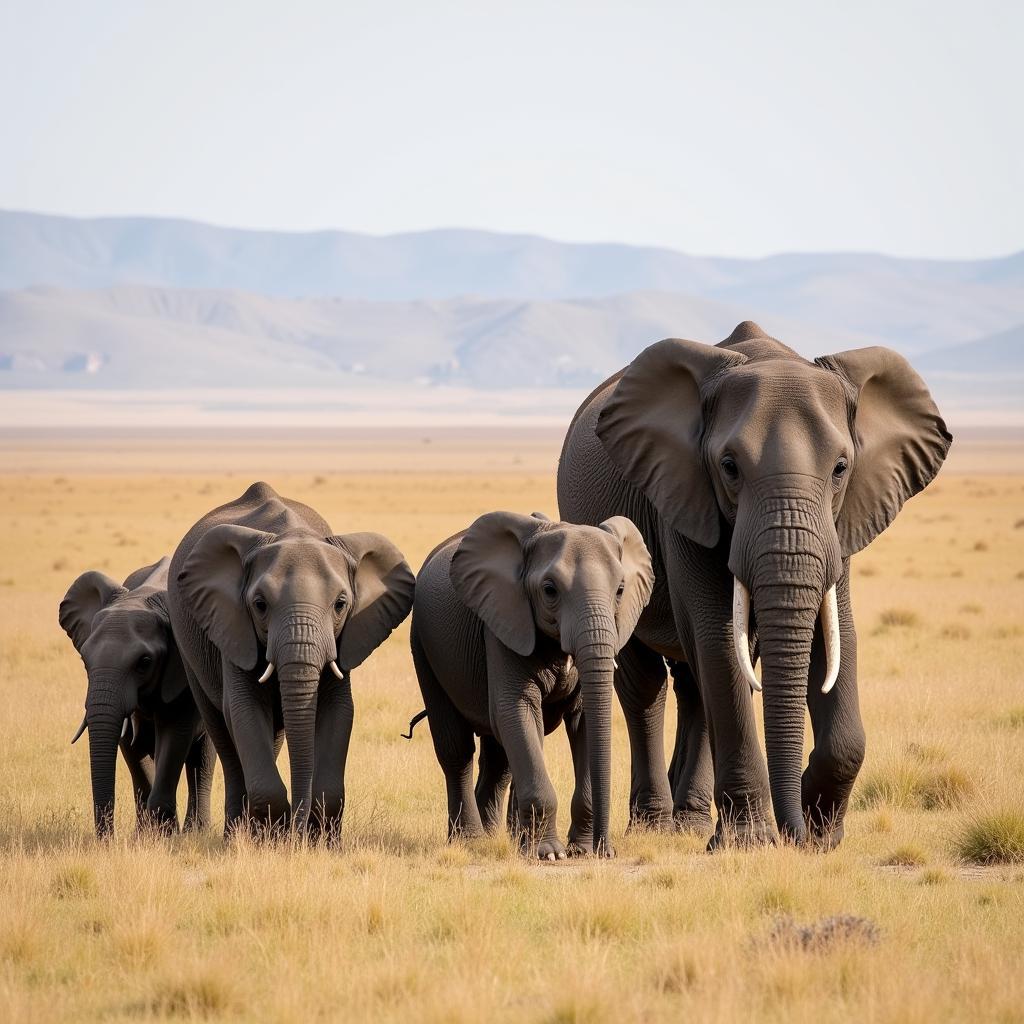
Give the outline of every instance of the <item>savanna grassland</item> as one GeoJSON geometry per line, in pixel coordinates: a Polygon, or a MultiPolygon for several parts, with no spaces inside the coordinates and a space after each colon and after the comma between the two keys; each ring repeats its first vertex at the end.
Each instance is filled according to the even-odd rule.
{"type": "MultiPolygon", "coordinates": [[[[624,833],[629,779],[625,728],[616,708],[612,825],[618,859],[537,866],[522,859],[504,837],[464,846],[446,845],[444,787],[424,723],[410,743],[398,736],[421,704],[408,652],[408,622],[353,677],[356,719],[347,777],[349,799],[341,850],[221,841],[219,769],[214,796],[216,831],[164,841],[134,837],[126,771],[120,769],[116,840],[102,844],[93,839],[86,745],[68,742],[81,717],[85,672],[57,622],[57,603],[78,572],[97,567],[118,578],[168,552],[197,517],[260,478],[321,511],[339,531],[374,529],[392,536],[416,568],[434,543],[495,507],[555,513],[553,471],[559,438],[550,432],[313,435],[0,437],[0,1018],[7,1020],[178,1020],[595,1021],[659,1020],[915,1021],[1024,1018],[1024,446],[964,439],[935,483],[854,564],[854,604],[859,626],[861,695],[869,746],[841,849],[827,855],[794,849],[728,850],[709,857],[697,838],[624,833]]],[[[546,743],[561,807],[568,807],[572,770],[562,732],[546,743]]]]}

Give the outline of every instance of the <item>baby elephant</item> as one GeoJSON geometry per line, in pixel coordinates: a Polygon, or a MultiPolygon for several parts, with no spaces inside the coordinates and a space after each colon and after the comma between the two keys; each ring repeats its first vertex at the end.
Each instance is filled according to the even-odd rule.
{"type": "Polygon", "coordinates": [[[84,573],[73,583],[60,605],[59,621],[81,656],[88,674],[85,715],[72,743],[88,728],[95,827],[98,837],[113,833],[116,754],[119,745],[132,777],[139,827],[149,818],[166,830],[177,830],[176,792],[183,766],[187,768],[188,802],[184,823],[187,830],[208,828],[210,813],[210,794],[215,756],[197,710],[171,628],[166,601],[169,557],[132,573],[121,586],[98,570],[84,573]]]}
{"type": "Polygon", "coordinates": [[[445,541],[429,555],[417,579],[412,622],[412,652],[438,759],[447,779],[449,836],[476,836],[496,829],[511,773],[523,847],[550,861],[567,855],[556,831],[556,797],[543,760],[543,737],[565,719],[576,779],[568,852],[613,856],[609,835],[611,705],[615,656],[629,638],[652,592],[652,562],[638,529],[625,517],[612,517],[597,527],[574,525],[502,511],[480,516],[468,530],[445,541]],[[481,736],[480,776],[473,792],[474,733],[481,736]]]}

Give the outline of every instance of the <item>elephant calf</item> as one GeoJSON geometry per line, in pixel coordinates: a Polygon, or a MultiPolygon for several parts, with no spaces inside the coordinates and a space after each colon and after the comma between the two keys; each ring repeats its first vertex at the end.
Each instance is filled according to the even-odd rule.
{"type": "Polygon", "coordinates": [[[334,534],[327,522],[308,506],[280,496],[266,483],[254,483],[242,496],[204,515],[185,536],[172,559],[168,600],[191,686],[222,763],[225,779],[226,830],[230,832],[245,816],[262,831],[294,825],[333,838],[339,834],[344,803],[344,772],[354,714],[349,672],[364,661],[407,615],[412,605],[414,577],[398,548],[376,533],[334,534]],[[276,765],[277,753],[287,737],[291,773],[291,803],[276,765]]]}
{"type": "Polygon", "coordinates": [[[650,556],[637,529],[626,517],[612,517],[596,527],[551,522],[545,517],[496,512],[479,517],[468,530],[445,541],[429,556],[418,576],[412,622],[412,651],[437,757],[447,779],[449,836],[476,836],[496,829],[511,774],[523,847],[550,861],[568,855],[556,832],[556,797],[543,761],[543,740],[564,718],[571,746],[576,780],[568,852],[613,855],[609,840],[610,738],[614,657],[630,635],[651,594],[653,575],[650,556]],[[481,735],[480,776],[473,792],[474,734],[481,735]]]}
{"type": "Polygon", "coordinates": [[[98,837],[113,833],[116,756],[119,745],[132,777],[139,825],[151,819],[167,830],[177,830],[176,791],[183,767],[187,767],[188,803],[184,822],[186,830],[208,828],[214,754],[187,682],[185,672],[171,628],[166,599],[169,558],[131,573],[122,586],[99,571],[88,571],[77,578],[60,604],[59,621],[84,661],[88,676],[85,715],[72,744],[88,729],[95,826],[98,837]]]}

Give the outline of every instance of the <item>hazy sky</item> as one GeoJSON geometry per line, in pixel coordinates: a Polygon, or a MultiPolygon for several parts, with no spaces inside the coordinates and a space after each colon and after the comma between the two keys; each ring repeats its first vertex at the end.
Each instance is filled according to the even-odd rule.
{"type": "Polygon", "coordinates": [[[0,0],[0,207],[88,215],[136,213],[181,216],[240,226],[303,229],[337,227],[379,233],[443,226],[483,227],[570,239],[662,244],[695,253],[753,255],[792,250],[871,250],[936,257],[979,257],[1024,249],[1024,70],[1024,4],[1013,2],[618,3],[358,2],[63,2],[0,0]]]}

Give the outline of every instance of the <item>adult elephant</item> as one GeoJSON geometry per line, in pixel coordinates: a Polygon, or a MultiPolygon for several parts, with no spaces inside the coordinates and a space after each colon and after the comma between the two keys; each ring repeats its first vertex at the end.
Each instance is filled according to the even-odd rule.
{"type": "Polygon", "coordinates": [[[411,610],[414,577],[397,547],[376,533],[334,534],[327,522],[307,505],[281,497],[266,483],[255,483],[239,498],[207,513],[185,536],[171,560],[169,595],[171,618],[193,693],[221,760],[225,777],[225,827],[228,832],[246,815],[264,830],[311,824],[314,834],[338,835],[344,804],[344,772],[354,714],[349,674],[379,646],[411,610]],[[291,802],[276,765],[276,755],[287,737],[291,775],[291,802]]]}
{"type": "Polygon", "coordinates": [[[710,832],[711,792],[719,814],[712,849],[731,835],[745,842],[774,840],[768,800],[781,833],[799,843],[811,836],[832,844],[841,840],[847,802],[865,750],[856,679],[856,636],[850,602],[849,559],[889,525],[906,500],[924,488],[938,472],[952,440],[923,381],[900,355],[883,347],[865,348],[807,361],[748,321],[716,347],[672,338],[654,344],[593,392],[579,409],[565,439],[557,476],[561,518],[593,525],[619,514],[636,522],[652,555],[656,578],[652,597],[619,664],[615,685],[627,718],[632,753],[631,818],[710,832]],[[679,702],[679,724],[670,782],[664,763],[663,724],[667,687],[663,658],[669,659],[679,702]],[[750,692],[763,684],[767,771],[759,747],[750,692]],[[803,769],[804,707],[809,707],[815,746],[803,769]],[[752,655],[762,661],[762,683],[753,674],[752,655]]]}

